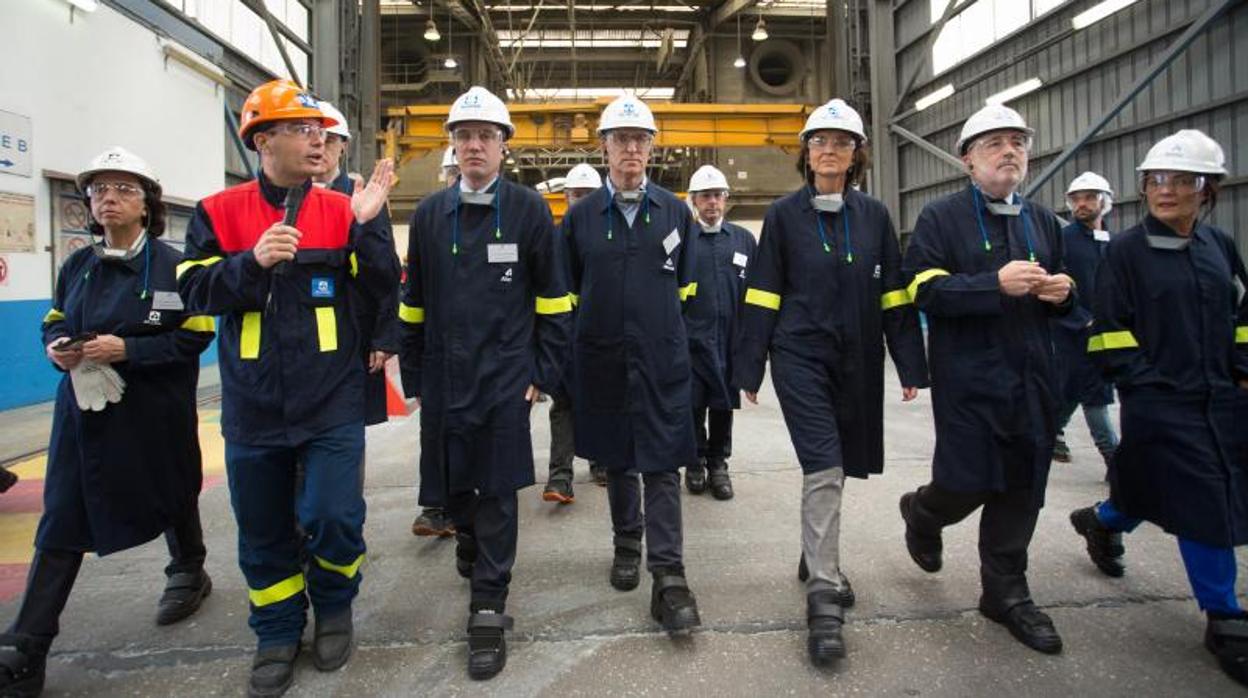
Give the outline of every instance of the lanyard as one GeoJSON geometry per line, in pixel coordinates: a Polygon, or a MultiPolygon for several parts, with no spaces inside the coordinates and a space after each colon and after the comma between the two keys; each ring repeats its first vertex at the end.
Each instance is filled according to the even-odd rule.
{"type": "MultiPolygon", "coordinates": [[[[495,215],[495,228],[494,235],[496,240],[502,240],[501,225],[501,200],[502,180],[500,178],[496,185],[494,196],[493,206],[495,215]]],[[[457,188],[454,193],[455,199],[453,218],[452,255],[458,255],[460,192],[457,188]]]]}
{"type": "MultiPolygon", "coordinates": [[[[843,225],[846,255],[845,260],[847,264],[853,264],[853,254],[849,231],[849,216],[848,201],[840,213],[843,225]]],[[[816,208],[815,212],[819,236],[825,253],[831,253],[831,248],[826,235],[822,219],[821,211],[816,208]]],[[[812,197],[814,193],[812,189],[812,197]]]]}
{"type": "MultiPolygon", "coordinates": [[[[978,187],[973,186],[972,189],[978,226],[983,243],[985,252],[991,252],[992,247],[987,234],[982,214],[983,205],[980,196],[978,187]]],[[[1025,205],[1019,210],[1023,223],[1024,236],[1028,254],[1028,261],[1037,262],[1032,242],[1030,231],[1029,213],[1025,205]]],[[[1008,247],[1008,237],[1009,223],[1008,216],[1006,221],[1007,239],[1007,249],[1008,247]]]]}
{"type": "MultiPolygon", "coordinates": [[[[618,207],[613,198],[605,212],[605,216],[607,231],[607,240],[613,240],[613,219],[611,215],[612,209],[618,207]]],[[[641,204],[641,212],[645,225],[648,226],[650,222],[649,203],[649,197],[643,192],[641,204]]],[[[623,210],[620,214],[623,215],[623,210]]]]}

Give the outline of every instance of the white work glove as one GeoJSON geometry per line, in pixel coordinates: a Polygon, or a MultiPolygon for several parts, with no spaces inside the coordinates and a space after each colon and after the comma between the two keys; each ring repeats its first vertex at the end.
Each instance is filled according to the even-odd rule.
{"type": "Polygon", "coordinates": [[[103,411],[108,404],[120,401],[125,385],[124,381],[111,366],[97,364],[84,358],[70,373],[78,406],[84,411],[103,411]]]}

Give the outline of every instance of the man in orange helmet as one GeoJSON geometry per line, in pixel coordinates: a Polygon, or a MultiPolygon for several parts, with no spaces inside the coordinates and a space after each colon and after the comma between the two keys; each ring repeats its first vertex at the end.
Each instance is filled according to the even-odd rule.
{"type": "Polygon", "coordinates": [[[392,242],[356,224],[350,199],[341,193],[311,186],[311,178],[324,167],[325,129],[337,122],[320,111],[317,100],[290,81],[276,80],[257,87],[244,103],[239,135],[247,146],[260,154],[259,178],[201,200],[188,229],[185,256],[177,271],[180,291],[189,312],[221,316],[220,353],[223,405],[221,420],[231,499],[239,532],[239,563],[249,586],[250,624],[259,639],[248,688],[251,696],[279,696],[291,685],[309,600],[315,614],[314,665],[322,671],[335,671],[349,659],[353,635],[351,604],[358,591],[365,548],[362,532],[365,511],[361,473],[364,439],[362,338],[352,318],[359,295],[380,303],[397,285],[399,268],[392,242]],[[303,466],[304,486],[296,490],[296,470],[303,466]]]}

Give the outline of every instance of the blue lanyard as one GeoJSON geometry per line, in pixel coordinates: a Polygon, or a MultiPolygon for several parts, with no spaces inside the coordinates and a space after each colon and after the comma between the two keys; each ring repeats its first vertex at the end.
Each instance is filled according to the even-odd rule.
{"type": "MultiPolygon", "coordinates": [[[[613,239],[613,219],[611,215],[612,209],[617,207],[613,197],[605,213],[607,232],[606,237],[608,241],[613,239]]],[[[648,195],[643,194],[641,205],[641,213],[643,217],[644,224],[648,226],[650,222],[649,203],[649,199],[648,195]]],[[[623,210],[620,214],[623,215],[623,210]]]]}
{"type": "MultiPolygon", "coordinates": [[[[495,228],[494,235],[496,240],[502,240],[501,225],[501,199],[502,181],[500,177],[496,184],[496,188],[494,201],[492,205],[495,211],[495,228]]],[[[460,192],[457,187],[455,193],[454,215],[452,245],[452,255],[458,255],[460,192]]]]}
{"type": "MultiPolygon", "coordinates": [[[[845,260],[847,264],[853,264],[853,254],[849,230],[849,215],[848,202],[844,202],[841,212],[841,219],[842,217],[846,254],[845,260]]],[[[815,208],[816,219],[820,238],[825,253],[831,253],[831,247],[827,238],[822,220],[822,212],[815,208]]],[[[812,197],[816,194],[811,189],[812,197]]]]}
{"type": "MultiPolygon", "coordinates": [[[[985,252],[991,252],[992,246],[987,235],[982,213],[983,205],[980,198],[978,187],[973,186],[972,189],[978,226],[983,242],[985,252]]],[[[1028,253],[1028,261],[1037,262],[1032,242],[1030,231],[1029,214],[1024,205],[1020,210],[1020,216],[1023,221],[1023,228],[1025,241],[1028,253]]],[[[1008,217],[1006,223],[1007,237],[1009,228],[1008,217]]],[[[1008,236],[1007,238],[1007,249],[1008,247],[1008,236]]]]}

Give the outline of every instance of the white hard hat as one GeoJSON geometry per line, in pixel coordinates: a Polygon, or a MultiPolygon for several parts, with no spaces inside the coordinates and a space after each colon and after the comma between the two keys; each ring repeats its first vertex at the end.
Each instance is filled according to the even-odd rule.
{"type": "Polygon", "coordinates": [[[567,173],[564,184],[564,189],[599,189],[602,185],[602,180],[600,175],[591,165],[582,163],[575,166],[567,173]]]}
{"type": "Polygon", "coordinates": [[[1136,169],[1140,172],[1160,170],[1178,171],[1221,176],[1226,175],[1225,156],[1221,147],[1212,139],[1199,130],[1185,129],[1164,138],[1156,143],[1147,153],[1144,160],[1136,169]]]}
{"type": "Polygon", "coordinates": [[[457,167],[458,165],[457,160],[453,146],[448,146],[445,151],[441,163],[441,168],[445,169],[451,167],[457,167]]]}
{"type": "Polygon", "coordinates": [[[1027,126],[1022,116],[1012,108],[1001,104],[993,104],[984,107],[967,119],[962,128],[956,147],[959,154],[964,154],[974,140],[982,134],[1000,130],[1012,130],[1024,132],[1030,137],[1034,134],[1034,130],[1027,126]]]}
{"type": "Polygon", "coordinates": [[[125,149],[119,146],[114,146],[92,159],[87,169],[78,175],[76,181],[79,189],[85,193],[86,188],[92,179],[98,174],[104,172],[121,172],[135,175],[152,187],[159,198],[161,190],[160,183],[145,160],[125,149]]]}
{"type": "Polygon", "coordinates": [[[647,130],[653,134],[658,134],[658,129],[651,110],[643,101],[632,95],[624,95],[617,98],[605,107],[600,117],[597,132],[600,135],[610,130],[620,128],[635,128],[647,130]]]}
{"type": "Polygon", "coordinates": [[[514,134],[515,128],[511,121],[508,109],[502,100],[483,87],[474,86],[458,97],[452,105],[445,125],[449,133],[459,122],[475,121],[493,123],[503,128],[507,140],[514,134]]]}
{"type": "Polygon", "coordinates": [[[711,165],[702,165],[691,177],[688,188],[689,193],[712,190],[729,190],[728,182],[723,172],[711,165]]]}
{"type": "Polygon", "coordinates": [[[844,131],[853,134],[858,137],[862,143],[867,141],[862,119],[859,113],[847,104],[844,100],[836,98],[817,108],[811,113],[799,135],[799,139],[803,141],[812,133],[816,131],[831,129],[844,131]]]}
{"type": "Polygon", "coordinates": [[[351,136],[346,117],[332,104],[323,100],[318,102],[318,107],[322,114],[336,121],[337,123],[327,128],[325,132],[337,135],[346,140],[350,140],[351,136]]]}
{"type": "Polygon", "coordinates": [[[1107,214],[1112,210],[1112,206],[1114,193],[1108,181],[1103,177],[1091,171],[1087,171],[1077,176],[1070,184],[1066,192],[1067,196],[1079,191],[1095,191],[1101,193],[1101,215],[1107,214]]]}

